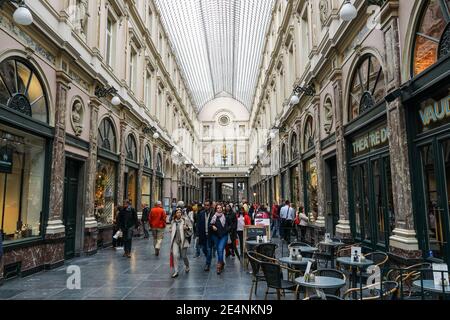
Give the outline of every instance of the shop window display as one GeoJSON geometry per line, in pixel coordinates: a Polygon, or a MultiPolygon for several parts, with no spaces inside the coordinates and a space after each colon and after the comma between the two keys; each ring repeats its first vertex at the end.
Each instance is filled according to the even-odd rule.
{"type": "Polygon", "coordinates": [[[141,188],[142,196],[142,203],[145,204],[151,205],[151,177],[147,175],[143,175],[142,178],[142,190],[141,188]]]}
{"type": "Polygon", "coordinates": [[[312,159],[305,162],[305,171],[306,193],[306,201],[305,205],[306,209],[305,213],[306,212],[311,220],[314,221],[318,218],[318,192],[317,167],[317,163],[315,159],[312,159]]]}
{"type": "Polygon", "coordinates": [[[98,160],[97,172],[95,194],[95,216],[99,225],[100,226],[104,226],[113,224],[115,200],[116,172],[116,164],[113,162],[105,160],[98,160]]]}
{"type": "Polygon", "coordinates": [[[43,205],[44,175],[46,154],[45,149],[45,140],[6,126],[0,125],[0,225],[4,235],[5,242],[41,236],[41,221],[43,205]]]}
{"type": "Polygon", "coordinates": [[[414,59],[413,74],[417,75],[421,73],[437,62],[439,58],[449,53],[448,43],[450,19],[450,0],[429,0],[425,8],[419,25],[416,34],[414,52],[414,59]],[[447,40],[447,46],[443,45],[444,39],[445,37],[447,40]]]}

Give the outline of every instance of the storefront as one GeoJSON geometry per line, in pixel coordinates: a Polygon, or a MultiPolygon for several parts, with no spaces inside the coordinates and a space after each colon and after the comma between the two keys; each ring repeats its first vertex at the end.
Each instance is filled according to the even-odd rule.
{"type": "Polygon", "coordinates": [[[386,115],[384,72],[378,59],[369,53],[361,58],[355,71],[350,89],[348,114],[350,123],[346,126],[345,131],[347,145],[348,175],[349,185],[348,189],[351,225],[354,239],[361,242],[372,250],[389,251],[389,239],[395,227],[395,214],[394,210],[389,145],[389,132],[386,115]]]}
{"type": "Polygon", "coordinates": [[[115,220],[117,202],[116,195],[118,177],[117,174],[119,160],[119,156],[116,154],[117,150],[117,143],[116,132],[112,120],[108,118],[104,118],[101,122],[98,131],[98,149],[97,174],[95,184],[95,195],[94,214],[97,221],[99,230],[98,243],[100,247],[108,245],[112,240],[112,234],[113,224],[115,220]]]}
{"type": "Polygon", "coordinates": [[[1,265],[0,276],[7,278],[20,272],[24,275],[44,267],[46,256],[37,254],[35,259],[29,259],[33,252],[37,252],[43,243],[48,212],[51,167],[51,151],[54,129],[49,126],[49,111],[48,98],[43,82],[34,66],[25,59],[18,57],[12,57],[0,62],[0,231],[3,237],[4,254],[1,265]]]}
{"type": "Polygon", "coordinates": [[[450,35],[450,7],[443,1],[425,1],[415,35],[414,49],[411,53],[413,57],[411,69],[412,79],[402,91],[402,99],[407,115],[407,124],[409,140],[413,191],[413,201],[417,236],[424,258],[436,259],[450,263],[450,247],[447,242],[450,237],[450,84],[450,57],[448,47],[450,35]]]}
{"type": "Polygon", "coordinates": [[[315,152],[315,135],[313,118],[310,114],[305,121],[303,139],[303,148],[304,152],[302,156],[303,160],[303,185],[304,211],[309,218],[311,222],[316,222],[318,215],[318,187],[317,162],[315,152]]]}

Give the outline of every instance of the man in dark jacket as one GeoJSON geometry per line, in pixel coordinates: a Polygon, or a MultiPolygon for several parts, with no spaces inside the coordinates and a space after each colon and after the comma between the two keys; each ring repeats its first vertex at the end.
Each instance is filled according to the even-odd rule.
{"type": "Polygon", "coordinates": [[[149,217],[150,209],[148,205],[149,204],[143,204],[143,208],[141,221],[143,226],[144,235],[144,239],[149,239],[149,217]]]}
{"type": "Polygon", "coordinates": [[[214,210],[211,206],[211,202],[206,200],[203,210],[199,214],[197,224],[197,234],[199,239],[198,243],[202,250],[206,258],[206,263],[204,269],[205,271],[209,271],[210,269],[212,257],[212,241],[209,232],[209,228],[211,220],[214,214],[214,210]]]}
{"type": "Polygon", "coordinates": [[[131,201],[127,199],[125,203],[119,214],[118,220],[118,224],[120,229],[123,233],[124,243],[124,251],[125,249],[124,257],[131,258],[131,251],[133,234],[133,230],[139,226],[139,223],[136,211],[131,205],[131,201]]]}

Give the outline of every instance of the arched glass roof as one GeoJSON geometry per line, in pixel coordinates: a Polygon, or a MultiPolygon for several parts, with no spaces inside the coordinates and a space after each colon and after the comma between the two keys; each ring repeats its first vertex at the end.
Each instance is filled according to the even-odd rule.
{"type": "Polygon", "coordinates": [[[259,68],[261,61],[266,31],[271,18],[271,13],[275,0],[156,0],[157,5],[164,25],[169,35],[171,43],[184,74],[196,105],[200,109],[208,102],[223,92],[227,93],[250,109],[256,88],[259,68]]]}

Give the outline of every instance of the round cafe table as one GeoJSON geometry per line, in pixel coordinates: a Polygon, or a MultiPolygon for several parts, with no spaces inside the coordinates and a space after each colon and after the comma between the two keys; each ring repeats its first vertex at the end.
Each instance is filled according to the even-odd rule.
{"type": "Polygon", "coordinates": [[[321,276],[316,276],[314,282],[305,282],[304,277],[300,277],[295,279],[295,282],[299,285],[306,288],[307,289],[339,289],[345,286],[346,283],[345,280],[337,278],[321,276]]]}
{"type": "Polygon", "coordinates": [[[352,257],[340,257],[335,260],[341,264],[349,266],[352,268],[351,287],[352,288],[357,288],[357,274],[358,268],[362,268],[367,267],[374,264],[374,261],[373,261],[369,259],[365,259],[364,261],[358,262],[353,261],[352,257]]]}
{"type": "Polygon", "coordinates": [[[323,246],[330,247],[331,263],[331,268],[334,269],[335,267],[335,248],[343,245],[343,243],[342,242],[334,241],[326,242],[328,241],[323,241],[319,243],[319,244],[323,246]]]}
{"type": "Polygon", "coordinates": [[[308,258],[304,258],[304,257],[300,260],[292,260],[291,257],[283,257],[278,259],[280,262],[281,263],[291,266],[305,266],[309,263],[307,262],[313,262],[313,259],[308,258]]]}
{"type": "Polygon", "coordinates": [[[249,240],[247,241],[246,242],[247,246],[253,247],[258,245],[263,244],[272,243],[271,241],[265,242],[259,242],[255,240],[249,240]]]}
{"type": "Polygon", "coordinates": [[[413,282],[413,286],[417,288],[421,289],[423,283],[423,290],[429,292],[438,294],[442,296],[446,296],[450,295],[450,285],[444,286],[440,285],[436,285],[433,280],[417,280],[413,282]]]}
{"type": "Polygon", "coordinates": [[[311,254],[317,251],[318,251],[318,249],[317,247],[303,246],[293,246],[290,248],[294,248],[300,250],[301,253],[306,253],[311,254]]]}

